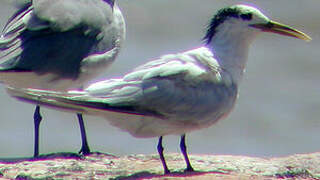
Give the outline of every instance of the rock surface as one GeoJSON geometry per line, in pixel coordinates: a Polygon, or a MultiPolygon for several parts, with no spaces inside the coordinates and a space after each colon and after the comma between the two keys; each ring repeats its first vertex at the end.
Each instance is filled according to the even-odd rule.
{"type": "Polygon", "coordinates": [[[286,157],[274,158],[262,158],[239,156],[217,155],[190,155],[191,162],[196,172],[183,173],[183,169],[185,165],[183,158],[180,154],[166,154],[166,159],[169,167],[172,173],[167,175],[163,175],[163,169],[158,155],[132,155],[119,157],[102,153],[94,153],[90,155],[81,157],[75,154],[69,153],[57,153],[42,156],[37,159],[26,158],[14,159],[0,159],[0,179],[96,179],[111,179],[115,180],[136,179],[151,179],[155,180],[172,179],[196,180],[197,179],[320,179],[320,153],[304,154],[299,154],[286,157]]]}

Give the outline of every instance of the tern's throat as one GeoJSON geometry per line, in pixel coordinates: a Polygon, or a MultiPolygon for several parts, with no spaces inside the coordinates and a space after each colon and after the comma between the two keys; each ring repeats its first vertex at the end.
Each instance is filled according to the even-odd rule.
{"type": "Polygon", "coordinates": [[[212,38],[212,40],[208,46],[212,51],[219,64],[224,70],[229,72],[231,75],[235,83],[239,83],[241,81],[245,68],[247,62],[248,54],[249,47],[253,39],[254,38],[248,38],[248,36],[230,36],[230,34],[222,34],[220,33],[219,35],[212,38]]]}

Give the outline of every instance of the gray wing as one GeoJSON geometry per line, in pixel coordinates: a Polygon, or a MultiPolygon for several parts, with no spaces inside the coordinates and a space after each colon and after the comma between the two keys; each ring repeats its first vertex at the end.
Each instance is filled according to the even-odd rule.
{"type": "Polygon", "coordinates": [[[134,71],[128,74],[122,79],[116,79],[99,82],[90,86],[86,89],[88,96],[70,98],[78,103],[92,108],[97,107],[107,110],[124,110],[128,113],[160,117],[160,118],[176,116],[190,118],[205,116],[207,113],[211,113],[213,109],[219,112],[224,112],[220,109],[224,107],[224,102],[229,103],[228,99],[235,98],[238,89],[233,84],[226,81],[222,78],[218,67],[209,67],[207,63],[204,64],[204,60],[215,61],[212,57],[205,56],[207,52],[203,49],[199,49],[183,53],[164,56],[158,60],[152,61],[138,68],[134,71]]]}
{"type": "Polygon", "coordinates": [[[95,48],[104,34],[101,33],[104,27],[111,23],[112,13],[112,7],[102,1],[98,0],[76,1],[78,0],[33,0],[32,3],[28,3],[10,18],[3,31],[0,41],[0,71],[33,71],[39,74],[51,73],[58,74],[63,77],[67,78],[76,79],[79,74],[81,61],[86,57],[96,50],[95,48]]]}

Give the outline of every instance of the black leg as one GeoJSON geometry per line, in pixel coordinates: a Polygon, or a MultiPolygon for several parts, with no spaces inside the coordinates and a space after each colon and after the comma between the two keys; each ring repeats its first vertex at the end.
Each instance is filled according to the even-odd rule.
{"type": "Polygon", "coordinates": [[[171,173],[170,172],[167,166],[165,159],[163,155],[163,151],[164,149],[162,145],[162,136],[160,136],[159,139],[157,148],[162,164],[164,169],[164,173],[167,174],[171,173]]]}
{"type": "Polygon", "coordinates": [[[187,150],[185,142],[185,135],[184,133],[181,137],[180,146],[181,151],[184,157],[185,161],[187,165],[187,169],[186,167],[185,172],[190,172],[194,171],[193,167],[191,165],[190,161],[188,157],[187,150]]]}
{"type": "Polygon", "coordinates": [[[34,149],[34,157],[38,157],[39,155],[39,128],[42,118],[40,112],[40,107],[41,106],[37,105],[34,113],[34,126],[35,130],[34,135],[35,133],[34,149]]]}
{"type": "Polygon", "coordinates": [[[86,132],[83,120],[82,114],[78,113],[77,114],[77,115],[80,127],[81,134],[82,146],[79,152],[81,154],[86,155],[90,154],[90,149],[87,141],[86,132]]]}

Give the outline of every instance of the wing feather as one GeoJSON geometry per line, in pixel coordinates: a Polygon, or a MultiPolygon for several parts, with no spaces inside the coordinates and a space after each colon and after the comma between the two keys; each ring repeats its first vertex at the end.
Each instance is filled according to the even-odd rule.
{"type": "Polygon", "coordinates": [[[58,74],[62,77],[66,78],[75,79],[79,76],[81,61],[96,51],[103,53],[108,50],[112,49],[112,47],[102,50],[98,50],[97,44],[99,43],[99,39],[103,38],[104,34],[101,34],[103,27],[112,22],[113,16],[111,7],[102,1],[94,0],[81,1],[75,0],[33,0],[32,3],[28,3],[10,18],[4,29],[0,38],[0,71],[33,71],[39,74],[50,73],[58,74]]]}

